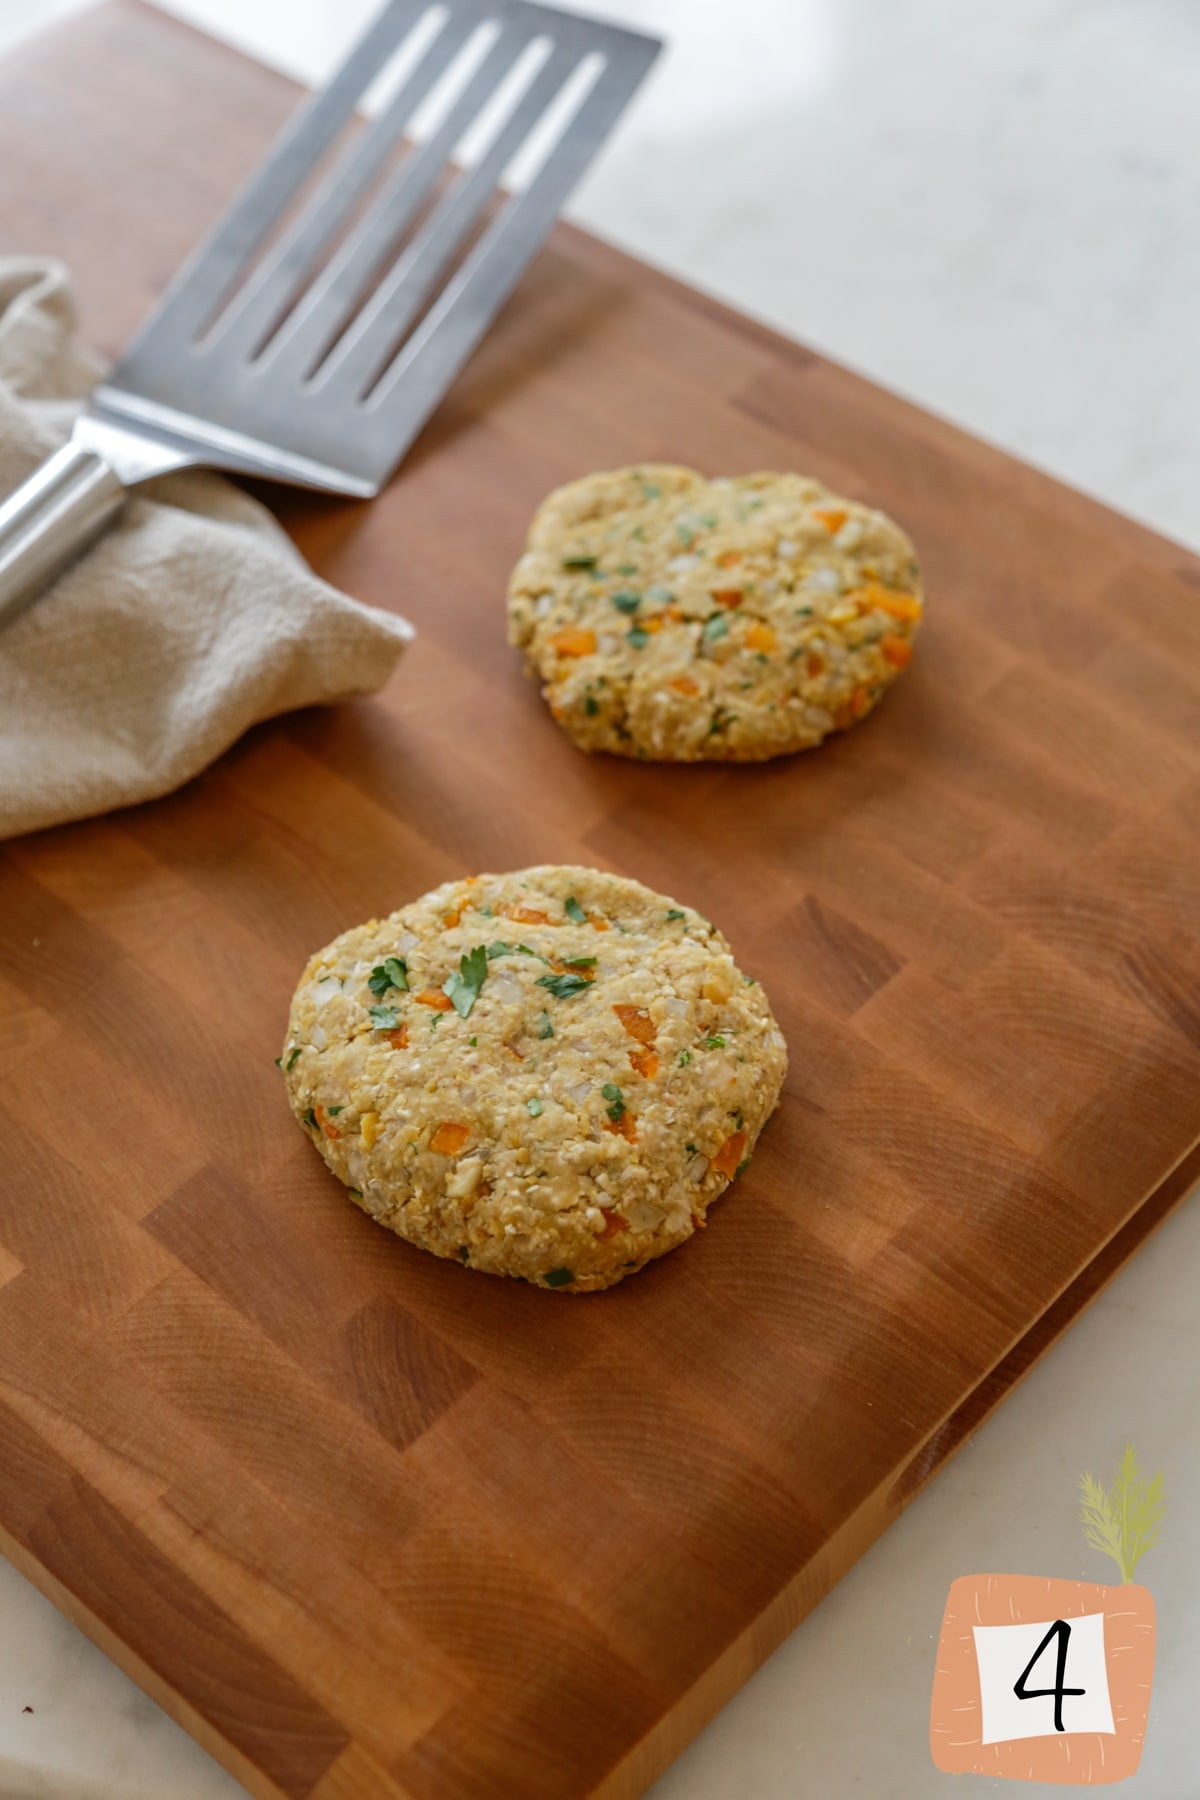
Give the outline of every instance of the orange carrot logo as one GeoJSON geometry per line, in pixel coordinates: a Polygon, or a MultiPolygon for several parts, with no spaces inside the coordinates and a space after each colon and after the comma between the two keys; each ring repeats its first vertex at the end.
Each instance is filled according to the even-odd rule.
{"type": "Polygon", "coordinates": [[[1161,1473],[1144,1480],[1132,1445],[1127,1445],[1110,1489],[1085,1471],[1080,1481],[1081,1518],[1087,1543],[1116,1562],[1122,1586],[1007,1575],[972,1575],[954,1581],[947,1600],[936,1660],[931,1704],[930,1741],[934,1764],[944,1771],[1064,1784],[1101,1784],[1122,1780],[1136,1771],[1144,1742],[1154,1665],[1155,1611],[1151,1593],[1131,1581],[1139,1560],[1157,1543],[1164,1505],[1161,1473]]]}

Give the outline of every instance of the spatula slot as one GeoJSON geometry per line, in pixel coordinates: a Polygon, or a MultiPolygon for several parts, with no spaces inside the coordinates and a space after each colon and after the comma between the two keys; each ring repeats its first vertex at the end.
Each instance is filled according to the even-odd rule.
{"type": "Polygon", "coordinates": [[[277,449],[280,476],[295,480],[297,468],[323,469],[325,482],[367,492],[385,480],[507,295],[658,51],[656,40],[526,0],[393,0],[324,90],[300,111],[105,384],[102,405],[111,416],[148,425],[157,416],[174,439],[201,442],[228,467],[240,467],[237,444],[254,443],[245,465],[261,474],[277,449]]]}

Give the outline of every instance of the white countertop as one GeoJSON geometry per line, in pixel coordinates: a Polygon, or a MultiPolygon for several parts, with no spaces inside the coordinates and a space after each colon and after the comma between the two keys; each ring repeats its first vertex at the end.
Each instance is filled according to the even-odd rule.
{"type": "MultiPolygon", "coordinates": [[[[1187,0],[677,0],[593,0],[594,8],[668,34],[674,45],[571,210],[575,219],[1200,550],[1200,374],[1196,307],[1200,284],[1200,7],[1187,0]]],[[[1200,1543],[1187,1498],[1199,1492],[1200,1212],[1194,1194],[1021,1387],[659,1782],[654,1800],[939,1799],[952,1782],[931,1767],[926,1746],[933,1651],[947,1588],[955,1576],[989,1569],[1106,1580],[1105,1563],[1084,1548],[1075,1517],[1075,1483],[1085,1465],[1109,1474],[1127,1436],[1167,1479],[1164,1543],[1138,1571],[1159,1600],[1158,1664],[1145,1754],[1129,1791],[1139,1800],[1196,1800],[1200,1766],[1192,1725],[1200,1666],[1200,1543]]],[[[0,1562],[0,1800],[215,1800],[243,1792],[14,1571],[0,1562]]],[[[374,8],[374,0],[173,0],[171,8],[304,79],[319,78],[374,8]]],[[[0,51],[8,41],[80,0],[0,0],[0,51]]],[[[964,1792],[1001,1791],[978,1777],[964,1792]]]]}

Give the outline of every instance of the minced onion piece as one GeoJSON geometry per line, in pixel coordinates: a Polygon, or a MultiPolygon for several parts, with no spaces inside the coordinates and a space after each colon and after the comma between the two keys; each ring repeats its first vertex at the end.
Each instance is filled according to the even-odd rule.
{"type": "Polygon", "coordinates": [[[821,567],[808,572],[801,584],[802,589],[809,591],[836,593],[842,592],[842,579],[839,571],[829,567],[821,567]]]}

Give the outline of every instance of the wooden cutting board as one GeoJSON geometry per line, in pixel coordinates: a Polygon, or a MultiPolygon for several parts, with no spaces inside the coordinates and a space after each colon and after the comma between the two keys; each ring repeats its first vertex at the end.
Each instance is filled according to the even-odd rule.
{"type": "MultiPolygon", "coordinates": [[[[811,1607],[1180,1195],[1200,1131],[1200,563],[1181,550],[573,230],[562,229],[387,494],[370,507],[272,495],[306,554],[348,592],[410,614],[421,636],[383,697],[263,726],[177,797],[11,845],[0,888],[4,1173],[0,1212],[0,1526],[9,1555],[257,1795],[485,1799],[637,1794],[811,1607]],[[293,981],[313,946],[453,875],[543,860],[610,865],[708,910],[769,989],[792,1051],[787,1093],[750,1172],[691,1245],[609,1295],[579,1299],[484,1279],[406,1248],[349,1206],[289,1117],[274,1065],[293,981]],[[580,756],[558,734],[504,642],[503,587],[530,512],[549,486],[585,470],[656,457],[727,471],[792,465],[884,506],[912,530],[927,570],[931,609],[913,669],[870,722],[817,753],[763,767],[654,768],[580,756]]],[[[114,351],[294,102],[289,84],[155,13],[119,0],[20,50],[0,71],[0,249],[61,253],[78,272],[88,334],[114,351]]]]}

